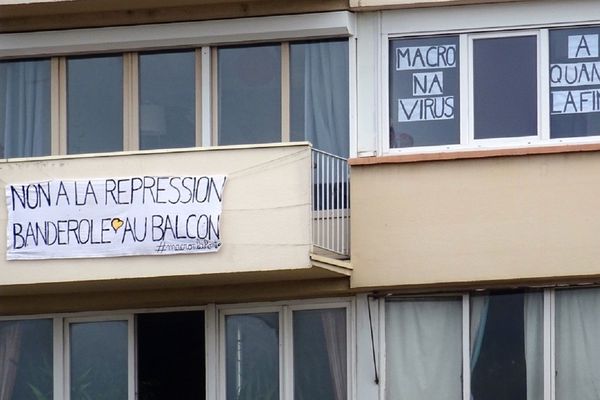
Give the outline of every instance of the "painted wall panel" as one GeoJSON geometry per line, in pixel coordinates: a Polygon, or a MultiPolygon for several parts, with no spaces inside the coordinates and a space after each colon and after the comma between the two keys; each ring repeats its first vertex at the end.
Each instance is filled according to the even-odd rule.
{"type": "Polygon", "coordinates": [[[510,280],[548,280],[558,277],[600,275],[600,209],[597,204],[600,193],[600,152],[555,154],[366,166],[352,167],[352,237],[353,287],[419,285],[510,280]]]}

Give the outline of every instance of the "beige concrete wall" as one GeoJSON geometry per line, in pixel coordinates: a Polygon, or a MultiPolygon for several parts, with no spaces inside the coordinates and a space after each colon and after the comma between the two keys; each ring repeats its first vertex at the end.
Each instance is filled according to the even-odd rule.
{"type": "Polygon", "coordinates": [[[189,255],[120,257],[116,258],[27,261],[5,261],[6,245],[0,246],[0,284],[5,286],[37,283],[82,281],[170,276],[193,276],[237,272],[268,271],[303,269],[310,267],[311,227],[310,185],[311,151],[308,144],[276,145],[257,148],[221,148],[172,152],[158,152],[143,154],[54,158],[38,161],[0,162],[1,197],[0,206],[0,243],[6,243],[6,222],[7,214],[4,190],[6,184],[52,179],[78,179],[135,176],[140,175],[183,175],[226,174],[228,178],[225,189],[221,222],[222,249],[216,253],[189,255]]]}
{"type": "Polygon", "coordinates": [[[456,285],[463,282],[502,281],[542,281],[555,282],[577,276],[600,276],[600,152],[588,152],[403,163],[397,164],[352,166],[352,261],[354,268],[351,287],[375,287],[413,285],[456,285]]]}
{"type": "Polygon", "coordinates": [[[348,10],[348,0],[206,0],[45,0],[0,0],[0,32],[22,32],[29,31],[144,24],[221,19],[307,13],[348,10]]]}
{"type": "Polygon", "coordinates": [[[351,9],[360,10],[392,9],[399,8],[433,7],[438,6],[447,6],[471,4],[498,3],[507,2],[522,1],[524,0],[349,0],[351,9]]]}

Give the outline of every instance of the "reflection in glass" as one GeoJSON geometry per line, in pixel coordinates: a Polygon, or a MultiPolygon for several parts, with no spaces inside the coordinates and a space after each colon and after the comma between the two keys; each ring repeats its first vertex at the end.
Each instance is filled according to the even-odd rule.
{"type": "Polygon", "coordinates": [[[107,321],[105,322],[74,323],[70,325],[70,400],[128,400],[128,321],[107,321]]]}
{"type": "Polygon", "coordinates": [[[597,399],[600,380],[600,323],[600,288],[591,288],[587,289],[556,290],[556,319],[555,323],[556,331],[555,339],[556,355],[556,400],[586,399],[597,399]]]}
{"type": "Polygon", "coordinates": [[[232,315],[226,316],[226,388],[227,400],[274,400],[279,399],[279,325],[277,313],[262,313],[258,314],[232,315]]]}
{"type": "Polygon", "coordinates": [[[195,145],[195,56],[194,51],[181,51],[179,52],[141,53],[139,57],[139,94],[140,108],[139,112],[140,140],[140,149],[149,149],[191,147],[195,145]]]}
{"type": "Polygon", "coordinates": [[[345,400],[347,396],[347,358],[346,309],[327,309],[325,310],[316,310],[294,311],[293,315],[294,349],[294,400],[345,400]]]}
{"type": "Polygon", "coordinates": [[[471,319],[470,324],[471,352],[471,391],[473,400],[503,400],[507,399],[543,400],[543,298],[541,292],[519,293],[513,292],[471,296],[471,319]]]}
{"type": "Polygon", "coordinates": [[[537,36],[520,36],[485,39],[474,39],[473,44],[473,51],[474,131],[474,139],[532,136],[537,135],[537,36]]]}
{"type": "Polygon", "coordinates": [[[49,59],[39,60],[7,61],[0,62],[0,158],[42,156],[50,154],[50,65],[49,59]]]}
{"type": "Polygon", "coordinates": [[[279,45],[258,45],[260,46],[226,47],[218,48],[218,145],[249,144],[276,142],[281,142],[281,51],[279,45]]]}
{"type": "Polygon", "coordinates": [[[462,400],[462,298],[440,298],[430,297],[417,299],[389,299],[386,303],[386,366],[387,370],[386,399],[431,399],[462,400]]]}
{"type": "Polygon", "coordinates": [[[291,141],[310,141],[315,148],[344,157],[348,157],[349,145],[349,134],[348,43],[348,39],[338,40],[294,43],[290,44],[290,62],[291,86],[290,90],[291,136],[291,141]]]}
{"type": "Polygon", "coordinates": [[[51,319],[41,320],[0,321],[0,398],[4,400],[51,400],[53,396],[53,367],[52,332],[53,324],[51,319]]]}
{"type": "Polygon", "coordinates": [[[69,154],[118,151],[123,149],[123,67],[122,56],[71,57],[67,59],[67,145],[69,154]]]}

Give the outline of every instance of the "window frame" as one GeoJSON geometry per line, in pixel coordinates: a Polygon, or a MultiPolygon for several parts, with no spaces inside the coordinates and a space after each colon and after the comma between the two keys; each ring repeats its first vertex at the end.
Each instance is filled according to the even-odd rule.
{"type": "Polygon", "coordinates": [[[549,30],[557,28],[572,28],[600,26],[600,17],[592,17],[598,14],[591,3],[583,0],[574,0],[567,5],[561,4],[538,4],[534,2],[512,3],[455,7],[442,7],[435,9],[418,9],[398,11],[385,11],[381,13],[380,20],[379,66],[380,70],[377,86],[382,107],[377,116],[379,129],[377,152],[384,155],[420,154],[492,149],[525,148],[532,146],[554,146],[568,144],[600,143],[600,135],[550,139],[549,30]],[[389,40],[408,38],[423,38],[458,34],[460,49],[459,65],[460,89],[460,144],[398,148],[390,148],[389,137],[389,40]],[[472,112],[472,40],[476,38],[530,35],[534,33],[538,39],[537,53],[538,71],[538,135],[521,138],[474,139],[472,112]]]}
{"type": "MultiPolygon", "coordinates": [[[[356,15],[347,11],[318,13],[173,23],[36,32],[0,34],[0,60],[50,58],[51,66],[51,150],[49,156],[67,156],[67,115],[66,60],[68,56],[119,54],[123,55],[123,152],[139,151],[139,53],[150,51],[173,51],[189,49],[195,51],[195,147],[209,147],[217,144],[216,133],[216,50],[219,46],[262,43],[279,43],[282,47],[282,142],[289,141],[289,41],[348,38],[349,54],[349,87],[350,113],[354,108],[352,104],[356,86],[352,64],[354,57],[351,48],[356,29],[356,15]]],[[[350,115],[350,155],[356,142],[354,135],[356,130],[350,115]]],[[[147,151],[161,151],[178,150],[167,148],[147,151]]],[[[101,153],[84,153],[88,156],[101,153]]]]}
{"type": "Polygon", "coordinates": [[[204,311],[205,331],[205,365],[216,365],[216,368],[206,368],[205,374],[206,386],[206,400],[219,400],[225,398],[224,350],[224,319],[225,315],[248,314],[259,312],[275,312],[279,313],[280,335],[280,399],[293,400],[293,323],[292,316],[294,311],[342,308],[346,309],[347,373],[347,396],[349,400],[355,399],[356,371],[356,342],[355,338],[356,322],[356,297],[336,297],[334,298],[315,298],[299,300],[225,304],[208,304],[200,306],[187,306],[156,308],[147,308],[67,313],[58,313],[0,316],[0,321],[12,321],[46,319],[53,321],[53,361],[53,398],[68,400],[70,395],[69,378],[70,371],[69,358],[69,326],[73,323],[83,322],[128,321],[128,400],[134,400],[137,389],[137,330],[136,315],[140,314],[197,311],[204,311]]]}
{"type": "Polygon", "coordinates": [[[294,369],[293,346],[293,311],[312,310],[337,309],[342,308],[346,310],[346,331],[347,381],[347,399],[354,399],[354,391],[356,367],[354,347],[355,341],[353,329],[355,319],[354,312],[355,308],[353,299],[342,299],[312,299],[308,301],[297,300],[293,301],[270,303],[255,303],[224,305],[218,305],[216,309],[218,316],[218,376],[217,383],[218,391],[216,400],[226,400],[225,339],[225,317],[229,315],[239,315],[260,313],[277,312],[279,316],[279,358],[280,400],[294,400],[294,369]]]}
{"type": "Polygon", "coordinates": [[[70,400],[71,387],[70,356],[70,326],[79,323],[89,323],[108,322],[127,321],[127,344],[128,350],[127,359],[128,377],[127,375],[128,396],[128,400],[135,400],[136,392],[135,356],[134,345],[135,341],[134,324],[134,318],[133,314],[127,315],[114,315],[79,317],[64,318],[64,347],[63,352],[64,367],[63,371],[64,375],[64,388],[63,399],[70,400]]]}
{"type": "MultiPolygon", "coordinates": [[[[381,381],[378,400],[386,400],[386,383],[387,379],[386,362],[386,333],[385,318],[387,298],[391,296],[395,298],[416,299],[435,297],[445,298],[462,297],[462,381],[463,385],[462,400],[471,400],[470,342],[471,338],[470,325],[470,295],[476,293],[493,293],[493,290],[481,289],[469,292],[453,292],[434,294],[426,294],[402,295],[388,294],[382,297],[378,297],[378,304],[379,308],[377,328],[379,332],[379,344],[377,349],[381,355],[379,363],[381,374],[381,381]]],[[[565,289],[577,290],[577,286],[566,286],[560,288],[548,287],[544,288],[534,287],[525,287],[513,291],[525,293],[529,290],[539,291],[542,296],[542,309],[543,319],[542,324],[543,346],[543,400],[555,400],[555,373],[556,369],[555,334],[555,300],[556,292],[565,289]]],[[[592,287],[591,284],[584,287],[592,287]]]]}

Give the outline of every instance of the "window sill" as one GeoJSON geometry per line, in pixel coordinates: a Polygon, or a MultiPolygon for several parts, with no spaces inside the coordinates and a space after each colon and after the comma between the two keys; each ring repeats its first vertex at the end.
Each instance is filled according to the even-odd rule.
{"type": "Polygon", "coordinates": [[[600,151],[600,143],[591,143],[589,144],[566,144],[547,146],[539,146],[512,148],[494,149],[479,149],[413,154],[376,156],[353,158],[349,160],[349,166],[361,166],[387,164],[396,164],[435,161],[443,161],[486,158],[552,154],[583,152],[595,152],[600,151]]]}

